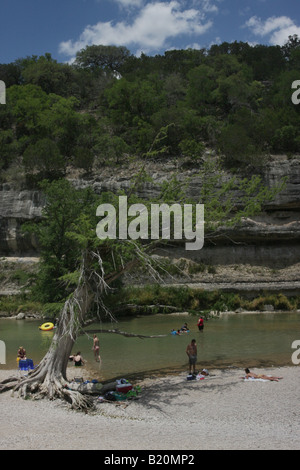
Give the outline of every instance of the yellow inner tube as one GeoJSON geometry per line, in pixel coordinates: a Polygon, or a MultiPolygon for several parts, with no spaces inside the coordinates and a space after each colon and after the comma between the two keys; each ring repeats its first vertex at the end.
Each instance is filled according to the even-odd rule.
{"type": "Polygon", "coordinates": [[[50,322],[48,322],[43,324],[38,328],[43,331],[48,331],[53,329],[54,328],[54,324],[50,322]]]}

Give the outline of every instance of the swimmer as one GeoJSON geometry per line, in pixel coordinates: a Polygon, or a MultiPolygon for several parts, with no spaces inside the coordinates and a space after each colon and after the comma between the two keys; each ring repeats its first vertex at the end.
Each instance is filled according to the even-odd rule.
{"type": "Polygon", "coordinates": [[[70,359],[72,358],[73,361],[75,366],[82,366],[84,365],[86,361],[82,358],[81,353],[82,352],[78,352],[74,355],[69,357],[71,358],[70,359]]]}
{"type": "Polygon", "coordinates": [[[188,328],[188,326],[186,322],[181,328],[180,331],[185,332],[187,332],[188,328]]]}

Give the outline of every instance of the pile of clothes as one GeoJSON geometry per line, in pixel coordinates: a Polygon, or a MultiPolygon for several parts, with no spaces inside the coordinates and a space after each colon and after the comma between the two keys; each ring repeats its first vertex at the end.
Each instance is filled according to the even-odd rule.
{"type": "Polygon", "coordinates": [[[209,375],[209,373],[207,369],[202,369],[202,371],[197,374],[190,374],[187,376],[187,380],[202,380],[209,375]]]}
{"type": "Polygon", "coordinates": [[[114,391],[110,391],[106,392],[103,396],[98,397],[99,402],[100,401],[121,401],[126,400],[132,398],[136,398],[141,391],[141,387],[137,386],[133,387],[133,386],[128,380],[124,379],[121,379],[116,381],[116,390],[114,391]]]}

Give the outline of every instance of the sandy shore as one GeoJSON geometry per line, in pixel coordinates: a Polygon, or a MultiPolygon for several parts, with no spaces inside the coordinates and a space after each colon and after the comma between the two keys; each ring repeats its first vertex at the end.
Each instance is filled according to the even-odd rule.
{"type": "MultiPolygon", "coordinates": [[[[210,377],[200,381],[186,381],[186,373],[158,378],[148,378],[133,384],[142,386],[142,392],[139,399],[119,403],[98,403],[94,413],[88,415],[70,410],[59,401],[51,402],[47,400],[35,401],[12,397],[10,392],[0,393],[0,448],[8,450],[72,449],[85,450],[162,450],[257,449],[295,449],[300,450],[300,410],[299,401],[300,379],[299,366],[272,368],[254,371],[271,375],[284,376],[279,382],[245,381],[241,379],[243,371],[238,369],[210,370],[210,377]]],[[[0,370],[0,381],[16,372],[0,370]]]]}

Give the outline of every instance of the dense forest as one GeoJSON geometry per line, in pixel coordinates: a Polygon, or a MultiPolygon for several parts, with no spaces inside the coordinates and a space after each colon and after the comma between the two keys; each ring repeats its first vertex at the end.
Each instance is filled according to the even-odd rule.
{"type": "Polygon", "coordinates": [[[16,167],[25,176],[27,185],[34,185],[43,178],[56,179],[65,175],[68,167],[80,168],[88,172],[99,169],[105,165],[119,165],[131,156],[143,157],[149,150],[160,130],[165,128],[165,139],[159,151],[160,157],[187,156],[193,160],[199,159],[206,148],[215,149],[221,156],[226,167],[235,168],[250,164],[255,167],[262,165],[266,156],[272,153],[300,153],[300,107],[291,103],[292,83],[300,78],[300,39],[293,35],[284,46],[251,45],[242,42],[224,43],[200,50],[170,50],[161,55],[135,57],[124,47],[92,45],[78,52],[73,64],[59,63],[48,54],[17,59],[10,64],[0,64],[0,79],[6,83],[6,106],[0,106],[0,160],[1,182],[16,180],[16,167]]]}

